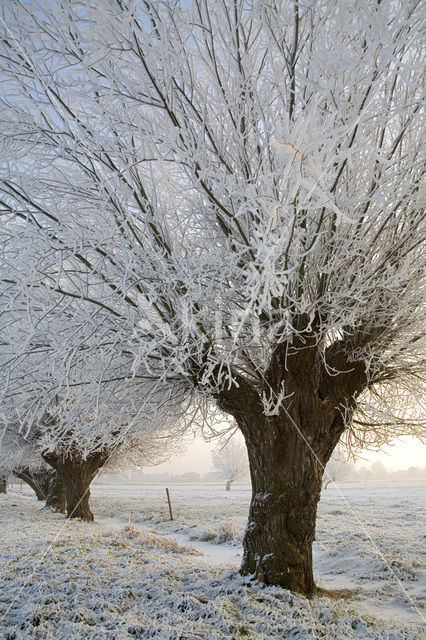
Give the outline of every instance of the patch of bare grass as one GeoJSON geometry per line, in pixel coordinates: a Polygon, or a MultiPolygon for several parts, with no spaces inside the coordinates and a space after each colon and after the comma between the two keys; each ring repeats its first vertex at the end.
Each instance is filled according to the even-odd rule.
{"type": "Polygon", "coordinates": [[[359,590],[353,589],[326,589],[322,587],[317,587],[316,589],[315,596],[323,597],[327,597],[336,600],[343,599],[347,600],[354,596],[359,590]]]}
{"type": "Polygon", "coordinates": [[[176,553],[186,553],[191,555],[195,555],[199,556],[203,554],[196,549],[191,544],[190,546],[180,545],[176,540],[169,538],[161,536],[156,535],[151,533],[143,534],[142,542],[149,545],[159,547],[168,551],[176,553]]]}

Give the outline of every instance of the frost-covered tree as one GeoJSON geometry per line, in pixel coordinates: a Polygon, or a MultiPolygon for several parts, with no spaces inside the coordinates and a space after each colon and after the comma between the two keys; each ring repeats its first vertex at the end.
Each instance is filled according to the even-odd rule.
{"type": "Polygon", "coordinates": [[[0,425],[0,476],[7,478],[14,474],[17,478],[22,470],[25,477],[20,478],[32,487],[36,494],[38,499],[42,500],[45,497],[44,492],[38,481],[32,474],[42,466],[43,462],[40,456],[36,452],[31,444],[24,439],[15,429],[4,425],[0,425]]]}
{"type": "Polygon", "coordinates": [[[352,463],[350,462],[346,453],[341,449],[335,449],[325,468],[322,480],[322,489],[325,490],[331,483],[342,479],[351,473],[354,467],[352,463]]]}
{"type": "Polygon", "coordinates": [[[14,423],[0,426],[0,476],[6,479],[12,475],[23,481],[33,489],[38,500],[46,500],[46,508],[52,511],[65,513],[65,488],[56,471],[47,465],[38,451],[35,439],[26,439],[14,423]]]}
{"type": "MultiPolygon", "coordinates": [[[[37,358],[35,363],[30,356],[24,358],[24,369],[16,361],[8,383],[11,391],[1,410],[9,421],[7,432],[12,434],[14,455],[16,459],[12,464],[5,448],[5,457],[10,469],[16,476],[18,471],[26,482],[31,481],[31,476],[20,460],[28,455],[19,451],[16,442],[23,442],[25,451],[29,450],[40,462],[41,458],[55,470],[60,482],[52,483],[48,506],[65,492],[67,517],[92,520],[94,516],[90,508],[90,485],[97,474],[104,466],[109,467],[151,463],[169,458],[178,446],[177,437],[178,428],[168,431],[165,411],[161,411],[157,421],[153,411],[164,402],[172,402],[167,392],[157,392],[161,398],[151,392],[149,408],[147,401],[147,386],[118,376],[115,380],[97,379],[97,368],[104,365],[97,353],[94,367],[89,356],[85,355],[84,367],[73,364],[68,369],[66,377],[68,389],[63,385],[60,392],[47,402],[53,388],[57,388],[48,377],[43,381],[41,365],[37,358]]],[[[58,378],[61,377],[60,366],[56,363],[58,378]]],[[[111,377],[114,366],[107,369],[111,377]]],[[[43,491],[38,494],[43,500],[43,491]]]]}
{"type": "MultiPolygon", "coordinates": [[[[117,344],[117,327],[107,322],[107,316],[99,314],[90,315],[90,302],[82,299],[81,304],[72,301],[49,310],[43,297],[44,282],[35,283],[35,298],[28,307],[27,297],[18,292],[7,274],[29,273],[36,269],[35,260],[40,260],[47,247],[39,236],[32,251],[22,250],[22,228],[18,228],[15,246],[19,260],[14,264],[12,252],[8,250],[2,268],[5,275],[1,300],[3,331],[0,340],[0,381],[5,394],[0,413],[3,424],[14,426],[16,437],[31,443],[46,463],[55,469],[65,489],[67,516],[92,521],[93,516],[90,506],[90,484],[98,472],[106,465],[123,464],[124,459],[143,461],[166,459],[176,450],[181,429],[179,419],[188,402],[182,408],[182,383],[171,385],[136,373],[133,369],[133,356],[126,348],[124,340],[117,344]]],[[[4,236],[9,249],[12,245],[12,225],[6,224],[4,236]]],[[[63,494],[60,483],[56,487],[58,496],[63,494]]]]}
{"type": "Polygon", "coordinates": [[[249,466],[247,453],[247,449],[244,442],[234,437],[226,443],[226,445],[218,448],[213,454],[213,465],[215,470],[220,471],[226,482],[226,490],[229,491],[233,482],[243,479],[249,475],[249,466]]]}
{"type": "MultiPolygon", "coordinates": [[[[101,470],[109,471],[126,469],[161,463],[170,457],[175,450],[176,442],[164,435],[156,438],[146,435],[145,440],[140,436],[134,440],[129,439],[120,444],[109,446],[104,445],[103,449],[94,449],[83,453],[79,447],[77,437],[74,446],[67,446],[64,450],[59,445],[55,450],[45,451],[42,455],[44,460],[50,464],[56,471],[64,486],[66,499],[66,512],[68,518],[79,518],[89,521],[93,521],[94,517],[90,507],[90,485],[101,470]]],[[[143,425],[140,430],[143,434],[143,425]]]]}
{"type": "Polygon", "coordinates": [[[64,3],[59,0],[5,1],[1,41],[1,146],[4,158],[1,187],[4,304],[13,307],[20,296],[24,337],[17,341],[13,325],[7,325],[7,393],[12,395],[14,362],[40,358],[34,371],[50,383],[46,407],[58,389],[66,401],[67,375],[75,362],[100,356],[104,372],[81,368],[89,405],[103,381],[128,376],[133,381],[124,393],[127,400],[138,403],[136,381],[144,380],[178,390],[193,406],[196,398],[214,403],[235,420],[247,443],[253,491],[241,572],[305,593],[314,591],[311,550],[323,470],[340,439],[358,446],[378,446],[401,434],[424,435],[424,422],[418,417],[424,361],[424,297],[421,286],[425,263],[425,226],[421,126],[423,47],[422,2],[364,0],[311,2],[194,0],[186,4],[159,0],[64,3]],[[42,324],[56,328],[48,343],[34,339],[42,324]]]}

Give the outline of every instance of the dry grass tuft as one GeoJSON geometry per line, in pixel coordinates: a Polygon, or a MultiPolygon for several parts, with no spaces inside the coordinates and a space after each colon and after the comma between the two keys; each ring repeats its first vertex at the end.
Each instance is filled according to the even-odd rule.
{"type": "Polygon", "coordinates": [[[237,540],[239,539],[238,532],[235,523],[231,521],[225,521],[220,524],[220,529],[217,538],[216,543],[220,544],[237,540]]]}
{"type": "Polygon", "coordinates": [[[132,539],[137,538],[141,536],[141,531],[138,529],[133,525],[129,523],[124,528],[124,530],[128,538],[132,539]]]}
{"type": "Polygon", "coordinates": [[[204,555],[196,549],[192,545],[188,546],[184,546],[179,544],[176,540],[153,534],[145,534],[143,537],[143,542],[149,545],[160,547],[168,551],[179,553],[187,553],[193,555],[204,555]]]}
{"type": "Polygon", "coordinates": [[[327,589],[320,587],[316,588],[315,596],[320,597],[326,597],[337,600],[342,599],[349,599],[357,593],[357,589],[327,589]]]}

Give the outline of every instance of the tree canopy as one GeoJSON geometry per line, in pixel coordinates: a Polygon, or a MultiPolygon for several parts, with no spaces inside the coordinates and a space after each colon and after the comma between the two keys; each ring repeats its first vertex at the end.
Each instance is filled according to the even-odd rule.
{"type": "Polygon", "coordinates": [[[253,480],[261,442],[284,460],[287,453],[271,443],[275,440],[292,451],[292,433],[309,448],[307,468],[317,477],[341,437],[362,446],[380,444],[403,433],[424,435],[425,423],[420,408],[424,379],[424,309],[425,227],[421,122],[424,45],[421,2],[358,0],[342,4],[339,0],[309,3],[294,2],[180,2],[107,0],[101,4],[35,0],[4,3],[1,44],[1,147],[5,158],[0,188],[3,226],[2,293],[7,331],[3,372],[11,396],[16,362],[37,361],[27,384],[46,389],[36,411],[40,416],[57,395],[64,404],[72,394],[69,377],[83,375],[86,401],[115,380],[131,380],[128,393],[138,405],[137,381],[147,400],[159,386],[188,406],[211,401],[235,418],[248,444],[253,480]]]}

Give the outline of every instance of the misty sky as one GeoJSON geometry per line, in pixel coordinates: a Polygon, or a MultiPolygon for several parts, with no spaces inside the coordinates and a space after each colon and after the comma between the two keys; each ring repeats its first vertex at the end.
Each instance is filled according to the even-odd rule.
{"type": "MultiPolygon", "coordinates": [[[[380,461],[390,470],[406,469],[411,466],[426,467],[426,445],[422,445],[419,441],[412,438],[404,438],[401,442],[393,446],[385,447],[383,451],[378,453],[372,452],[364,452],[357,463],[358,467],[367,466],[376,461],[380,461]]],[[[171,474],[181,474],[187,472],[196,472],[202,475],[213,470],[211,454],[215,447],[215,443],[206,443],[200,439],[195,439],[190,445],[185,453],[179,456],[174,456],[170,461],[156,467],[144,469],[144,472],[151,473],[167,472],[171,474]]]]}

